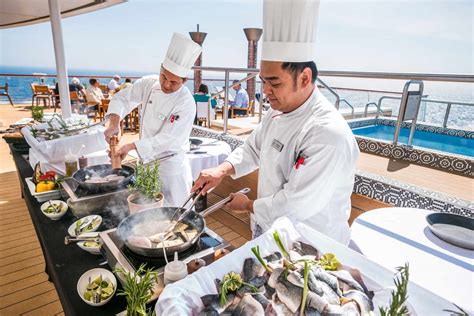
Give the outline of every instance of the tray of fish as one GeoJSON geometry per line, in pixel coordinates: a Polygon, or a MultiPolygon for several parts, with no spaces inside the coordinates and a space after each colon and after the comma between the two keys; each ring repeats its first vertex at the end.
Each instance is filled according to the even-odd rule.
{"type": "MultiPolygon", "coordinates": [[[[161,294],[156,306],[157,315],[216,315],[221,314],[236,315],[376,315],[380,313],[379,308],[385,308],[389,306],[394,285],[394,273],[397,263],[394,263],[394,271],[390,271],[372,262],[363,256],[327,237],[303,224],[294,225],[286,218],[279,218],[270,230],[212,264],[173,284],[167,286],[161,294]]],[[[435,294],[408,281],[407,286],[407,301],[403,304],[411,315],[431,315],[444,314],[443,310],[456,309],[453,305],[435,294]]],[[[400,274],[396,278],[400,280],[400,274]]]]}

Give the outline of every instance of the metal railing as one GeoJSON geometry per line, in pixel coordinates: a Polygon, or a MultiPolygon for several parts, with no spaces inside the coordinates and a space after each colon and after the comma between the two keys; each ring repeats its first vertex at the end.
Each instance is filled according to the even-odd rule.
{"type": "MultiPolygon", "coordinates": [[[[213,94],[210,99],[218,97],[224,91],[224,105],[222,114],[223,116],[223,133],[226,134],[228,130],[228,113],[229,91],[230,87],[234,87],[242,82],[249,80],[255,77],[260,73],[259,69],[251,68],[236,68],[216,67],[212,67],[194,66],[193,69],[196,70],[215,72],[224,72],[225,81],[225,85],[224,90],[213,94]],[[229,85],[229,77],[230,73],[248,73],[249,75],[243,79],[239,80],[239,82],[231,85],[229,85]]],[[[212,103],[208,102],[208,126],[210,126],[210,107],[212,103]]],[[[262,104],[260,104],[259,109],[259,122],[261,121],[262,113],[262,104]]],[[[263,100],[263,94],[262,92],[260,100],[263,100]]]]}
{"type": "MultiPolygon", "coordinates": [[[[449,116],[451,112],[452,105],[470,106],[474,106],[474,103],[458,101],[453,101],[441,100],[422,98],[421,101],[426,103],[427,104],[431,103],[442,104],[446,104],[447,106],[444,116],[443,120],[443,124],[442,125],[444,129],[445,127],[446,129],[449,118],[449,116]]],[[[383,96],[381,97],[380,97],[377,103],[373,102],[372,103],[376,104],[378,109],[381,109],[382,101],[388,99],[395,100],[399,100],[403,99],[401,97],[383,96]]]]}

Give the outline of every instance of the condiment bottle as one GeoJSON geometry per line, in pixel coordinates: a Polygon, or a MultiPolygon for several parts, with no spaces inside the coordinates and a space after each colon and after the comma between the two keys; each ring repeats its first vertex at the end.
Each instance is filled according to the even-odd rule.
{"type": "Polygon", "coordinates": [[[74,172],[76,172],[78,169],[78,165],[77,156],[70,153],[66,155],[65,156],[65,172],[68,177],[72,176],[74,172]]]}
{"type": "Polygon", "coordinates": [[[112,136],[110,142],[110,147],[111,159],[112,169],[120,169],[122,168],[121,164],[121,160],[119,155],[117,155],[118,143],[119,143],[118,138],[117,136],[112,136]]]}
{"type": "Polygon", "coordinates": [[[164,271],[164,284],[166,285],[182,279],[186,277],[188,274],[187,266],[183,261],[179,261],[178,258],[178,254],[176,251],[174,254],[174,261],[172,261],[166,264],[164,271]]]}
{"type": "Polygon", "coordinates": [[[88,158],[84,156],[80,156],[82,157],[79,157],[79,167],[80,169],[85,168],[88,166],[88,158]]]}

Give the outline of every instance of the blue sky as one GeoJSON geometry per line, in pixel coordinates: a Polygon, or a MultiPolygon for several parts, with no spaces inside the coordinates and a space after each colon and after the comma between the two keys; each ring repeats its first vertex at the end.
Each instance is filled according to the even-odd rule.
{"type": "MultiPolygon", "coordinates": [[[[322,0],[318,24],[316,61],[320,69],[335,70],[452,73],[474,73],[474,0],[400,0],[396,1],[322,0]]],[[[242,27],[262,27],[262,1],[238,0],[193,1],[131,0],[126,3],[92,13],[63,19],[63,31],[68,68],[142,72],[149,73],[158,70],[173,32],[187,33],[194,30],[199,22],[201,30],[208,33],[204,46],[203,64],[209,66],[246,67],[247,44],[242,27]]],[[[0,66],[54,67],[54,55],[50,23],[42,23],[30,26],[0,30],[0,66]]]]}

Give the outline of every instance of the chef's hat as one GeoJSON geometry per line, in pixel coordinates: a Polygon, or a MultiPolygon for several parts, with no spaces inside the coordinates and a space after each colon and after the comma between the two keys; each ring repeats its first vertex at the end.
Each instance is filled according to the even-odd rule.
{"type": "Polygon", "coordinates": [[[263,11],[263,29],[262,60],[270,61],[291,62],[306,62],[314,60],[315,56],[315,47],[317,23],[319,11],[319,0],[264,0],[263,11]]]}
{"type": "Polygon", "coordinates": [[[163,67],[174,74],[183,78],[187,77],[189,71],[200,54],[201,52],[201,46],[196,43],[187,37],[183,35],[178,33],[174,33],[168,48],[165,59],[163,63],[163,67]]]}

